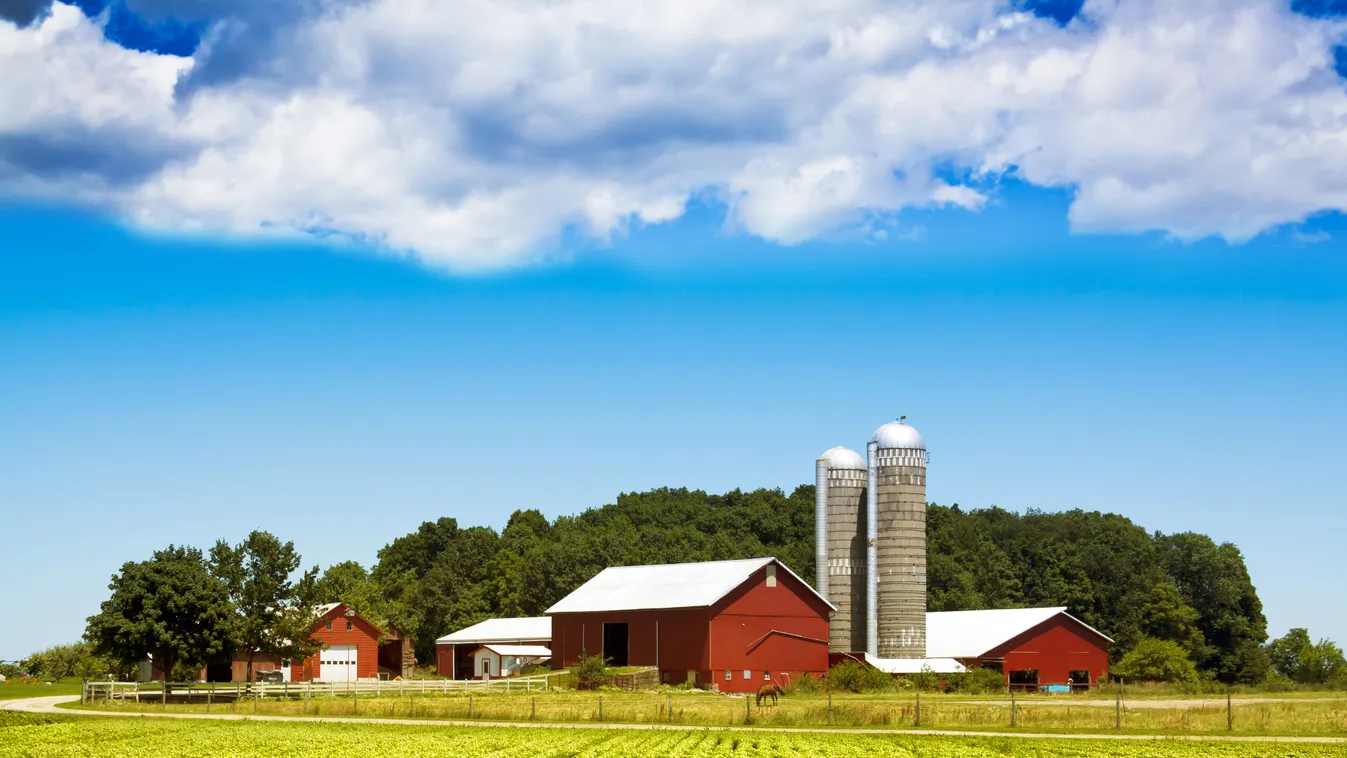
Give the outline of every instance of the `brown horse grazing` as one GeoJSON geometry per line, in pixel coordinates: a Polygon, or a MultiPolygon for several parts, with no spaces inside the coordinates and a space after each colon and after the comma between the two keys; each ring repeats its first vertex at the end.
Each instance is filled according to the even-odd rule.
{"type": "Polygon", "coordinates": [[[777,704],[778,697],[785,694],[783,689],[775,684],[769,683],[761,687],[756,694],[756,705],[761,708],[764,698],[770,697],[773,705],[777,704]]]}

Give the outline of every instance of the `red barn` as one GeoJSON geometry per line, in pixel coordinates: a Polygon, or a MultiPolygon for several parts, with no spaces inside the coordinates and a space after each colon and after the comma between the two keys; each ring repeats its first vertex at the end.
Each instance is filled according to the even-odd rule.
{"type": "Polygon", "coordinates": [[[319,607],[311,634],[314,639],[323,643],[326,647],[317,654],[301,662],[297,661],[292,664],[291,681],[347,682],[362,679],[377,679],[379,670],[379,649],[381,630],[343,603],[331,603],[319,607]]]}
{"type": "Polygon", "coordinates": [[[1051,685],[1071,685],[1076,689],[1091,687],[1107,674],[1109,637],[1067,613],[1065,607],[938,612],[927,613],[927,654],[931,659],[952,658],[969,667],[990,668],[1004,672],[1007,686],[1025,690],[1051,685]]]}
{"type": "Polygon", "coordinates": [[[654,666],[664,683],[677,684],[689,681],[731,692],[755,692],[766,680],[781,684],[806,672],[818,677],[828,670],[828,622],[835,607],[775,558],[607,568],[551,608],[553,668],[571,667],[586,655],[603,654],[613,666],[654,666]]]}

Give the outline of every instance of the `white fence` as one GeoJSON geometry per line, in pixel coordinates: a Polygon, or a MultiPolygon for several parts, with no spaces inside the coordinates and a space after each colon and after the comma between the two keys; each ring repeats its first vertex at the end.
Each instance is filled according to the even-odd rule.
{"type": "MultiPolygon", "coordinates": [[[[208,702],[219,698],[228,699],[275,697],[280,698],[301,698],[319,696],[381,695],[400,696],[411,694],[447,694],[453,692],[531,693],[549,690],[548,677],[511,677],[497,680],[362,680],[354,682],[211,683],[197,682],[167,684],[169,698],[185,702],[208,702]]],[[[91,681],[84,683],[81,702],[163,700],[165,684],[161,682],[132,683],[91,681]]]]}

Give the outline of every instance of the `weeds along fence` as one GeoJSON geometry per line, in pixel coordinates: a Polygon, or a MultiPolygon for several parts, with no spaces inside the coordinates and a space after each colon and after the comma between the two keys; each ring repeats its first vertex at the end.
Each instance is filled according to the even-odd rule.
{"type": "Polygon", "coordinates": [[[161,684],[111,686],[98,682],[86,687],[86,703],[108,709],[308,716],[436,719],[453,721],[671,724],[691,726],[812,726],[1103,732],[1121,730],[1136,732],[1347,735],[1347,699],[1310,701],[1273,701],[1254,699],[1205,700],[1165,708],[1149,703],[1063,697],[1046,700],[1004,696],[963,699],[915,696],[883,698],[813,695],[787,696],[774,705],[757,706],[753,698],[694,692],[582,692],[560,689],[539,678],[485,682],[421,681],[336,684],[205,684],[171,685],[168,701],[163,700],[161,684]]]}

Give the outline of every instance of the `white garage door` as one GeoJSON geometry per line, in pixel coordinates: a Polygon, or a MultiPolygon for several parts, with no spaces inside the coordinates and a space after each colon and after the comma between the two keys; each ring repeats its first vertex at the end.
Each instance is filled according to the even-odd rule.
{"type": "Polygon", "coordinates": [[[355,645],[336,645],[320,652],[320,661],[319,680],[326,682],[353,682],[357,680],[357,649],[355,645]]]}

